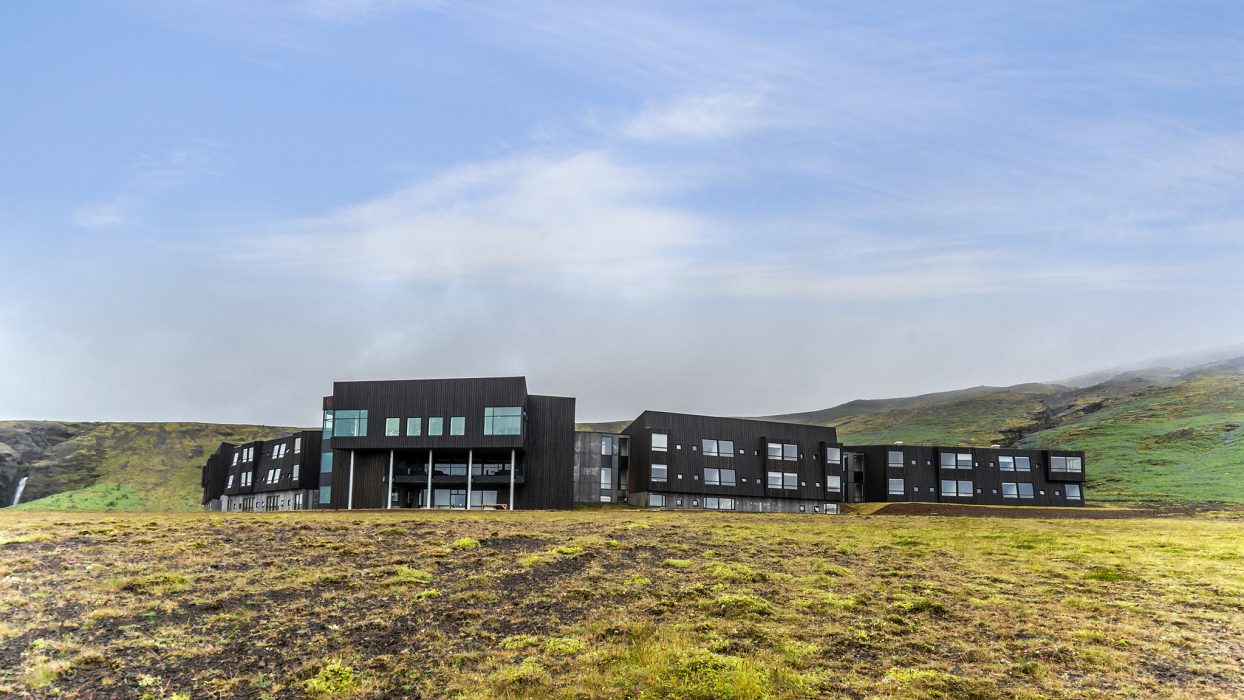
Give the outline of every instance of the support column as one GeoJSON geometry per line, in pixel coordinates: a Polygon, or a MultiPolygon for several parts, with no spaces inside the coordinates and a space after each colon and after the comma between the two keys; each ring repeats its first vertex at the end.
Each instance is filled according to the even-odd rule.
{"type": "Polygon", "coordinates": [[[466,511],[471,509],[472,483],[473,461],[473,450],[468,449],[467,482],[465,507],[466,511]]]}
{"type": "Polygon", "coordinates": [[[392,509],[393,493],[394,452],[391,448],[390,454],[388,478],[388,499],[386,503],[386,509],[392,509]]]}
{"type": "Polygon", "coordinates": [[[355,456],[355,451],[351,449],[350,454],[349,474],[348,489],[348,493],[347,510],[352,509],[354,478],[355,456]]]}
{"type": "Polygon", "coordinates": [[[509,494],[509,510],[515,510],[515,505],[514,499],[515,493],[516,450],[512,448],[511,452],[510,469],[509,494]]]}
{"type": "Polygon", "coordinates": [[[431,448],[429,451],[427,465],[427,488],[425,496],[425,509],[429,509],[432,507],[433,491],[433,479],[432,475],[433,469],[433,452],[431,448]]]}

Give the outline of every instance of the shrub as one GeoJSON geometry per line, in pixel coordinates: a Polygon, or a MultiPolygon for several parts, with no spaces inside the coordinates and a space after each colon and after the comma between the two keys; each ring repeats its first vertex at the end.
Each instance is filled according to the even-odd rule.
{"type": "Polygon", "coordinates": [[[576,638],[564,637],[548,639],[545,644],[545,649],[549,654],[564,655],[579,654],[585,647],[584,642],[576,638]]]}
{"type": "Polygon", "coordinates": [[[672,568],[688,568],[691,564],[691,560],[668,558],[663,561],[663,565],[672,568]]]}
{"type": "Polygon", "coordinates": [[[315,676],[304,681],[303,685],[308,694],[314,697],[333,697],[350,693],[358,686],[358,678],[355,672],[350,666],[343,664],[335,659],[320,669],[315,676]]]}
{"type": "Polygon", "coordinates": [[[761,616],[770,614],[772,610],[771,605],[762,598],[747,594],[722,594],[712,600],[701,602],[700,607],[713,614],[725,617],[738,617],[761,616]]]}
{"type": "Polygon", "coordinates": [[[428,599],[438,597],[441,595],[440,591],[436,589],[429,589],[418,592],[415,596],[416,599],[428,599]]]}
{"type": "Polygon", "coordinates": [[[736,563],[716,563],[708,566],[707,571],[713,577],[720,580],[733,583],[750,582],[762,579],[763,575],[745,565],[736,563]]]}
{"type": "Polygon", "coordinates": [[[391,576],[387,579],[387,583],[394,585],[425,585],[431,583],[433,577],[430,573],[402,565],[398,565],[393,568],[391,576]]]}
{"type": "Polygon", "coordinates": [[[501,648],[509,650],[515,650],[538,646],[540,642],[539,638],[533,635],[526,634],[507,636],[500,644],[501,648]]]}
{"type": "Polygon", "coordinates": [[[452,542],[451,547],[455,549],[472,549],[480,547],[480,541],[472,538],[464,537],[452,542]]]}

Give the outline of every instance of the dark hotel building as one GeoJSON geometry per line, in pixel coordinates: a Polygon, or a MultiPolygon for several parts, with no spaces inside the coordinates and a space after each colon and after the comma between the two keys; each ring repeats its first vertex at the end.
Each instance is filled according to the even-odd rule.
{"type": "Polygon", "coordinates": [[[235,445],[225,442],[209,458],[202,475],[205,508],[230,511],[408,508],[502,509],[567,509],[578,503],[612,503],[652,508],[814,513],[838,513],[841,503],[908,501],[1041,506],[1083,506],[1084,454],[1078,451],[907,445],[841,445],[834,427],[645,410],[620,433],[575,431],[575,399],[528,394],[524,377],[450,379],[337,382],[323,402],[323,429],[299,432],[280,439],[235,445]]]}

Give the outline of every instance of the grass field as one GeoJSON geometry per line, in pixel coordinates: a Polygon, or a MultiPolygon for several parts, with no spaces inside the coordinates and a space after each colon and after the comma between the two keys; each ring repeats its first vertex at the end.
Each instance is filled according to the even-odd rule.
{"type": "Polygon", "coordinates": [[[560,513],[379,512],[274,514],[0,513],[0,695],[44,697],[271,697],[1030,698],[1237,698],[1244,694],[1244,524],[1240,511],[1186,517],[1092,520],[874,516],[800,516],[595,510],[560,513]]]}

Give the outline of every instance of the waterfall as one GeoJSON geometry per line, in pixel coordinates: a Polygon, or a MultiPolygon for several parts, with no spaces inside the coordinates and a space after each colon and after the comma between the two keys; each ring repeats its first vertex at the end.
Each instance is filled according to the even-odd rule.
{"type": "Polygon", "coordinates": [[[28,478],[28,476],[22,476],[18,482],[11,505],[14,506],[18,504],[28,478]]]}

